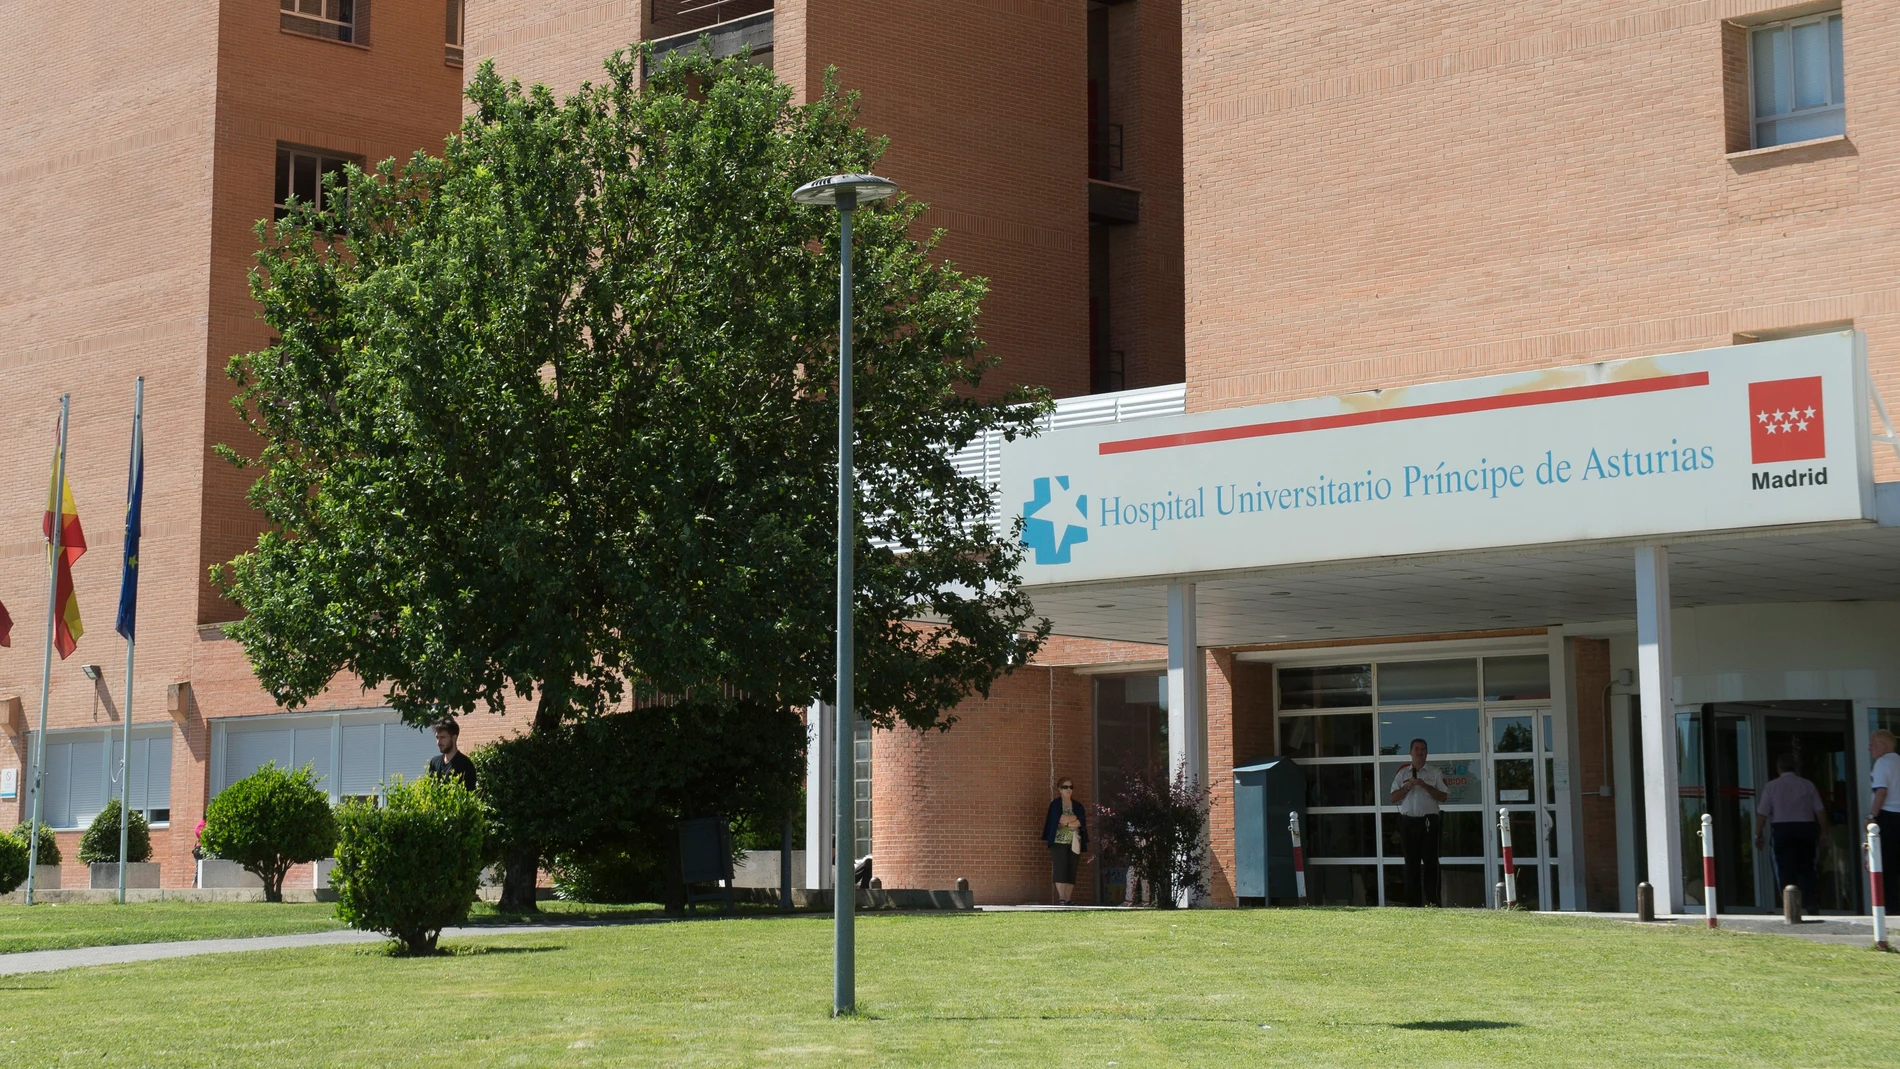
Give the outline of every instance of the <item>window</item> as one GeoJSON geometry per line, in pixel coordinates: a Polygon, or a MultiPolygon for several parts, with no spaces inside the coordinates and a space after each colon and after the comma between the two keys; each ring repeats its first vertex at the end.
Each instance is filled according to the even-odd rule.
{"type": "Polygon", "coordinates": [[[1842,18],[1838,10],[1754,27],[1749,32],[1749,60],[1754,148],[1762,148],[1845,134],[1842,18]]]}
{"type": "MultiPolygon", "coordinates": [[[[1308,827],[1305,840],[1310,894],[1328,904],[1372,905],[1402,901],[1402,858],[1396,807],[1390,804],[1389,789],[1414,737],[1426,739],[1431,759],[1444,773],[1449,796],[1443,807],[1441,863],[1447,905],[1481,905],[1485,900],[1487,802],[1484,767],[1486,713],[1523,711],[1510,722],[1528,724],[1535,709],[1518,703],[1549,701],[1549,657],[1538,654],[1279,668],[1277,673],[1279,752],[1301,764],[1307,785],[1308,827]]],[[[1499,746],[1528,748],[1515,734],[1499,746]]]]}
{"type": "Polygon", "coordinates": [[[387,780],[396,774],[412,780],[424,774],[428,762],[438,752],[431,732],[404,724],[394,712],[379,710],[336,714],[285,714],[231,719],[213,722],[213,795],[271,761],[289,770],[310,765],[319,785],[335,803],[350,798],[380,798],[387,780]]]}
{"type": "Polygon", "coordinates": [[[445,62],[451,66],[462,67],[465,25],[465,0],[447,0],[446,7],[445,50],[445,62]]]}
{"type": "Polygon", "coordinates": [[[872,726],[868,720],[859,719],[854,722],[853,739],[853,861],[873,853],[872,770],[872,726]]]}
{"type": "Polygon", "coordinates": [[[339,155],[279,145],[277,153],[274,200],[274,219],[283,219],[287,213],[287,207],[292,196],[300,203],[314,205],[320,209],[327,209],[323,178],[334,174],[339,184],[344,181],[345,167],[351,160],[339,155]]]}
{"type": "Polygon", "coordinates": [[[366,31],[368,0],[280,0],[280,28],[285,31],[316,36],[345,43],[367,44],[366,31]]]}
{"type": "MultiPolygon", "coordinates": [[[[45,795],[41,803],[41,821],[56,829],[79,829],[88,826],[108,802],[118,797],[123,735],[117,730],[50,731],[47,735],[44,772],[45,795]]],[[[168,724],[133,729],[129,771],[128,807],[144,815],[153,825],[168,825],[170,784],[172,729],[168,724]]],[[[31,783],[23,818],[32,813],[31,783]]]]}

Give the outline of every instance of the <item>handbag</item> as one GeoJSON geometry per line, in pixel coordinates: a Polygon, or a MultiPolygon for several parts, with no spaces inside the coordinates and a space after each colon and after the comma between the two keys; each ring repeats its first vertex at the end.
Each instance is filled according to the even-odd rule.
{"type": "MultiPolygon", "coordinates": [[[[1082,853],[1081,839],[1082,835],[1080,827],[1076,827],[1072,832],[1070,843],[1073,853],[1079,855],[1082,853]]],[[[1069,815],[1073,810],[1065,806],[1064,815],[1069,815]]]]}

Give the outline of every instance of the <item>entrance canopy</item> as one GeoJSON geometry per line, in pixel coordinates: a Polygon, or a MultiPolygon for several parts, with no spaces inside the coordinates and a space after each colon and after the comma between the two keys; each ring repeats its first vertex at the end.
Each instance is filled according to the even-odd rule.
{"type": "MultiPolygon", "coordinates": [[[[1252,575],[1197,579],[1199,644],[1211,647],[1509,629],[1628,619],[1637,615],[1631,543],[1598,543],[1400,559],[1370,559],[1278,568],[1252,575]]],[[[1672,600],[1679,607],[1733,604],[1900,600],[1900,526],[1858,524],[1751,535],[1669,540],[1672,600]]],[[[1052,619],[1057,634],[1158,644],[1168,641],[1167,582],[1105,582],[1075,586],[1045,586],[1031,591],[1037,612],[1052,619]]],[[[1900,523],[1900,484],[1881,484],[1880,497],[1891,522],[1900,523]]]]}
{"type": "Polygon", "coordinates": [[[1060,634],[1159,643],[1167,640],[1169,587],[1196,585],[1199,644],[1208,646],[1505,629],[1628,618],[1636,613],[1633,551],[1640,546],[1669,544],[1676,605],[1900,598],[1900,533],[1881,526],[1872,473],[1864,347],[1858,333],[1838,334],[1125,423],[1078,427],[1007,445],[1001,467],[1002,502],[1025,522],[1023,586],[1060,634]]]}

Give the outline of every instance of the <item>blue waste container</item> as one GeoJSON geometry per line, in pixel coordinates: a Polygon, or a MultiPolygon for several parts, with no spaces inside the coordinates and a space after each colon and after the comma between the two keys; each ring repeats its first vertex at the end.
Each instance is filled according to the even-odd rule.
{"type": "Polygon", "coordinates": [[[1306,828],[1306,788],[1302,770],[1289,758],[1274,759],[1234,768],[1236,895],[1245,905],[1250,898],[1263,905],[1274,899],[1292,899],[1296,897],[1292,844],[1288,826],[1288,813],[1298,813],[1303,833],[1306,828]]]}

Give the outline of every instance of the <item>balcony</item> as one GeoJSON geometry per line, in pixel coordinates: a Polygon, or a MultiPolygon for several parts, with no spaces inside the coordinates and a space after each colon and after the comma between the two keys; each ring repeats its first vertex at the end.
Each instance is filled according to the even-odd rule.
{"type": "Polygon", "coordinates": [[[773,41],[773,0],[651,0],[651,40],[654,46],[654,60],[696,46],[702,36],[710,38],[712,54],[716,59],[736,55],[748,49],[759,62],[769,65],[773,41]]]}
{"type": "Polygon", "coordinates": [[[650,37],[655,40],[706,30],[718,25],[773,10],[773,0],[649,0],[651,24],[650,37]]]}

